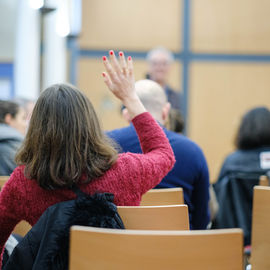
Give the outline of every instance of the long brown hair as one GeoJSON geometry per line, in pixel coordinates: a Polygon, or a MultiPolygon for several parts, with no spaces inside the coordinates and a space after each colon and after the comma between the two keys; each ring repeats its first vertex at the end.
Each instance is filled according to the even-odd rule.
{"type": "Polygon", "coordinates": [[[85,175],[85,183],[104,174],[110,168],[117,158],[117,152],[102,131],[97,117],[93,107],[87,97],[73,86],[64,84],[57,84],[48,88],[42,92],[34,108],[30,122],[29,128],[23,145],[16,157],[16,162],[20,165],[25,165],[25,175],[31,179],[35,179],[42,188],[48,189],[52,189],[69,187],[78,182],[82,175],[85,175]]]}

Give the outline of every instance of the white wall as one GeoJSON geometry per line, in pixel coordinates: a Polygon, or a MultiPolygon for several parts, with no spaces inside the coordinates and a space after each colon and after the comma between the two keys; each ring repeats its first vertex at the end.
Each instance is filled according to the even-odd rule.
{"type": "Polygon", "coordinates": [[[0,62],[12,62],[14,58],[15,48],[16,25],[17,21],[17,14],[18,0],[1,0],[0,3],[0,62]]]}

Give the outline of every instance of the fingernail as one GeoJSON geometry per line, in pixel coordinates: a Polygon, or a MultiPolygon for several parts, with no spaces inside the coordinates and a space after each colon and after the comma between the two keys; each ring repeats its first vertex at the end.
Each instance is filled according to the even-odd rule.
{"type": "Polygon", "coordinates": [[[128,58],[128,59],[130,62],[132,58],[131,57],[130,55],[128,58]]]}
{"type": "Polygon", "coordinates": [[[107,60],[106,56],[101,57],[103,58],[103,61],[106,61],[107,60]]]}
{"type": "Polygon", "coordinates": [[[105,77],[106,76],[105,72],[102,72],[102,76],[105,77]]]}
{"type": "Polygon", "coordinates": [[[111,55],[115,54],[114,53],[113,50],[110,50],[109,53],[111,55]]]}
{"type": "Polygon", "coordinates": [[[119,52],[119,56],[123,56],[123,52],[119,52]]]}

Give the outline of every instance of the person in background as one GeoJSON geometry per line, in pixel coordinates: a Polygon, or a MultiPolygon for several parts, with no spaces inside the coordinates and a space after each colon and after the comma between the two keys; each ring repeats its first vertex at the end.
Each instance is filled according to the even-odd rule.
{"type": "Polygon", "coordinates": [[[32,113],[33,110],[35,105],[35,101],[31,99],[18,97],[14,99],[13,98],[13,103],[14,102],[18,104],[19,104],[19,106],[24,108],[26,113],[26,118],[27,124],[29,124],[32,113]]]}
{"type": "Polygon", "coordinates": [[[184,129],[184,120],[180,112],[180,111],[171,108],[170,110],[168,119],[165,124],[166,128],[177,133],[182,133],[184,129]]]}
{"type": "Polygon", "coordinates": [[[167,49],[163,47],[156,47],[147,53],[146,59],[148,64],[148,70],[146,78],[154,81],[161,85],[165,91],[168,101],[171,105],[172,109],[175,109],[181,112],[181,100],[182,98],[180,93],[172,89],[168,84],[168,77],[174,58],[173,54],[167,49]]]}
{"type": "Polygon", "coordinates": [[[269,170],[270,170],[270,112],[268,108],[264,107],[257,107],[248,111],[243,117],[240,124],[236,137],[235,141],[236,151],[235,151],[227,156],[222,166],[218,179],[220,182],[222,178],[232,170],[243,170],[247,169],[251,172],[257,171],[263,174],[269,170]]]}
{"type": "Polygon", "coordinates": [[[23,107],[20,107],[17,103],[9,101],[0,100],[0,175],[5,176],[11,174],[16,167],[15,160],[14,162],[15,155],[17,151],[21,145],[26,131],[26,113],[23,107]]]}
{"type": "Polygon", "coordinates": [[[0,252],[1,254],[5,243],[16,224],[23,220],[27,221],[31,226],[35,225],[46,209],[52,205],[77,198],[71,187],[75,185],[83,192],[90,195],[107,192],[114,195],[113,202],[117,205],[139,205],[143,194],[157,185],[172,168],[175,162],[175,158],[171,147],[163,131],[140,101],[135,91],[133,71],[133,65],[131,57],[125,58],[123,52],[119,52],[119,61],[113,51],[109,51],[110,59],[103,57],[103,63],[107,72],[103,72],[104,81],[110,90],[126,107],[138,134],[139,139],[142,145],[143,154],[118,154],[111,142],[105,135],[101,128],[93,106],[87,97],[72,85],[61,84],[53,85],[42,92],[35,105],[24,142],[16,157],[16,161],[19,166],[14,171],[0,193],[0,252]]]}
{"type": "Polygon", "coordinates": [[[213,224],[213,228],[228,228],[239,227],[244,230],[244,239],[245,245],[249,245],[251,241],[251,215],[253,192],[253,186],[259,184],[259,177],[267,173],[270,169],[270,112],[268,108],[264,107],[257,107],[246,112],[241,121],[236,137],[235,142],[236,150],[225,158],[217,181],[214,186],[219,204],[219,210],[216,218],[213,224]]]}
{"type": "MultiPolygon", "coordinates": [[[[167,188],[182,187],[184,192],[184,199],[189,208],[190,222],[191,229],[206,229],[210,219],[208,203],[209,201],[209,180],[208,167],[203,152],[195,143],[184,136],[168,130],[163,127],[163,129],[170,143],[175,155],[176,163],[174,167],[155,188],[167,188]]],[[[135,83],[135,85],[137,94],[147,110],[148,110],[160,125],[163,126],[167,119],[170,109],[170,103],[168,103],[167,98],[162,87],[154,81],[148,80],[142,80],[135,83]]],[[[114,130],[107,132],[107,135],[113,139],[120,147],[122,152],[142,153],[139,141],[137,137],[134,125],[130,121],[130,116],[127,110],[123,109],[123,117],[130,122],[130,126],[123,128],[114,130]]]]}

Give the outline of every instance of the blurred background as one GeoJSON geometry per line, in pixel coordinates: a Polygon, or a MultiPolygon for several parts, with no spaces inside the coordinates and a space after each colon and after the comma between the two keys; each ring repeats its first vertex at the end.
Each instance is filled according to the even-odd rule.
{"type": "Polygon", "coordinates": [[[224,1],[208,0],[79,0],[0,0],[0,99],[11,99],[17,97],[36,99],[41,91],[53,83],[68,82],[75,84],[91,99],[106,130],[122,127],[126,124],[120,113],[121,104],[111,95],[104,85],[101,73],[103,69],[101,58],[109,49],[120,50],[133,57],[136,79],[143,79],[147,72],[146,53],[156,46],[166,47],[174,53],[175,58],[169,78],[169,84],[182,93],[183,113],[186,128],[185,134],[199,144],[205,153],[209,165],[211,182],[215,181],[224,157],[234,149],[234,137],[242,115],[249,109],[256,106],[270,106],[270,21],[269,16],[270,0],[228,0],[224,1]]]}

